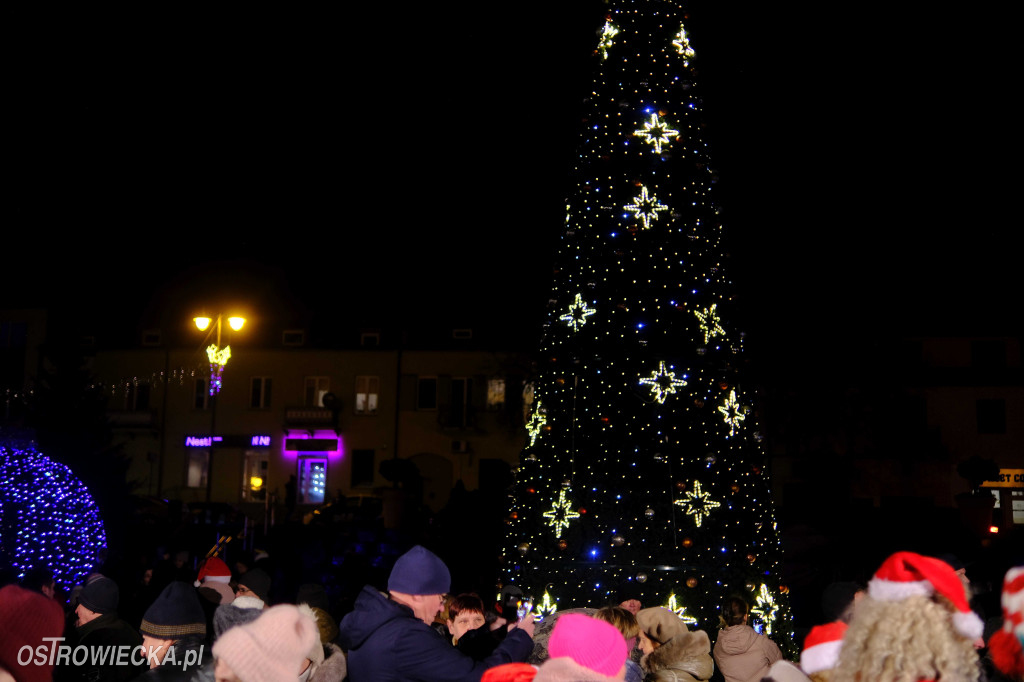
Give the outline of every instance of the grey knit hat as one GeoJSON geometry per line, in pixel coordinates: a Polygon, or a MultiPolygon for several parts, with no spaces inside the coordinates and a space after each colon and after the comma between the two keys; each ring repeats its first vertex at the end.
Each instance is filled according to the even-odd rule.
{"type": "Polygon", "coordinates": [[[161,639],[175,640],[183,636],[195,634],[205,636],[206,632],[205,615],[195,588],[188,583],[177,581],[170,583],[161,593],[144,614],[140,628],[142,634],[161,639]]]}

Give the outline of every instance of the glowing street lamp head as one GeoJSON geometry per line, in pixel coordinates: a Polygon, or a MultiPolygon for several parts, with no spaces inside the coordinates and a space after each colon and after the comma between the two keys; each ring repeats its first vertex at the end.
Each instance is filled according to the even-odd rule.
{"type": "Polygon", "coordinates": [[[228,318],[229,325],[233,331],[237,331],[241,329],[244,325],[246,321],[243,317],[234,316],[228,318]]]}
{"type": "Polygon", "coordinates": [[[261,489],[263,485],[263,479],[258,476],[252,476],[250,479],[250,485],[252,490],[256,491],[261,489]]]}
{"type": "Polygon", "coordinates": [[[195,324],[200,331],[204,331],[209,328],[212,321],[212,319],[208,317],[202,316],[198,316],[194,318],[195,324]]]}

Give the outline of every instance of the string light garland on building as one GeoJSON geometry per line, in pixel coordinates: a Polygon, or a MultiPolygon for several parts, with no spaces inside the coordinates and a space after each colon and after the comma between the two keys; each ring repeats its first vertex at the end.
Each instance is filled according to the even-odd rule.
{"type": "Polygon", "coordinates": [[[561,227],[546,318],[530,382],[533,402],[507,519],[502,583],[519,585],[526,594],[546,594],[561,610],[611,601],[621,588],[637,591],[643,603],[664,604],[672,597],[687,605],[679,613],[704,630],[717,627],[720,604],[729,594],[744,593],[752,604],[755,586],[766,585],[777,606],[772,636],[788,656],[796,656],[787,594],[780,590],[781,550],[767,475],[758,475],[765,460],[754,412],[738,405],[745,368],[742,329],[726,259],[729,243],[719,207],[694,49],[703,27],[691,26],[679,4],[644,0],[608,0],[594,21],[593,78],[581,111],[578,141],[564,207],[554,218],[561,227]]]}
{"type": "Polygon", "coordinates": [[[653,372],[651,376],[639,379],[640,385],[649,385],[654,395],[654,399],[659,403],[664,403],[666,398],[670,395],[676,393],[678,387],[687,386],[685,379],[677,379],[675,373],[669,370],[664,361],[660,361],[658,370],[653,372]]]}
{"type": "Polygon", "coordinates": [[[756,604],[751,609],[751,613],[757,616],[764,624],[766,634],[771,634],[776,615],[778,608],[766,585],[762,583],[756,597],[756,604]]]}
{"type": "Polygon", "coordinates": [[[721,320],[716,312],[717,304],[713,304],[704,310],[695,310],[695,315],[700,321],[700,328],[704,335],[704,343],[707,344],[711,338],[721,335],[724,336],[725,332],[721,325],[721,320]]]}
{"type": "Polygon", "coordinates": [[[567,499],[568,486],[563,486],[559,491],[558,499],[553,502],[552,508],[541,515],[549,520],[547,524],[554,529],[556,538],[561,538],[563,530],[568,529],[569,522],[580,517],[580,514],[572,509],[571,501],[567,499]]]}
{"type": "Polygon", "coordinates": [[[688,516],[693,516],[695,523],[698,528],[702,525],[703,518],[709,515],[712,510],[721,507],[721,503],[710,499],[710,494],[703,490],[699,480],[694,480],[693,490],[686,491],[686,499],[675,501],[675,504],[681,506],[685,511],[688,516]]]}
{"type": "Polygon", "coordinates": [[[31,568],[45,568],[52,572],[59,587],[67,591],[80,584],[99,563],[106,546],[106,536],[100,512],[88,490],[68,467],[52,460],[31,446],[0,444],[0,538],[0,563],[8,563],[21,575],[31,568]]]}
{"type": "Polygon", "coordinates": [[[588,307],[586,303],[582,298],[581,294],[577,293],[573,302],[570,306],[568,312],[560,317],[559,320],[564,322],[573,329],[574,332],[579,330],[586,322],[586,318],[592,315],[596,314],[596,310],[588,307]]]}
{"type": "Polygon", "coordinates": [[[742,422],[746,419],[736,398],[735,390],[731,390],[724,404],[718,407],[718,411],[723,415],[724,421],[730,428],[728,436],[733,437],[742,422]]]}
{"type": "Polygon", "coordinates": [[[658,114],[651,114],[650,120],[643,123],[643,128],[635,130],[633,134],[642,138],[654,147],[654,151],[658,154],[662,154],[662,145],[671,143],[671,138],[679,134],[678,130],[668,128],[668,124],[660,120],[658,114]]]}
{"type": "Polygon", "coordinates": [[[653,196],[649,196],[649,189],[645,186],[641,186],[641,194],[633,199],[634,203],[624,206],[626,210],[632,212],[635,218],[643,221],[643,229],[650,229],[650,221],[657,219],[659,212],[668,211],[669,207],[660,203],[657,198],[653,196]]]}

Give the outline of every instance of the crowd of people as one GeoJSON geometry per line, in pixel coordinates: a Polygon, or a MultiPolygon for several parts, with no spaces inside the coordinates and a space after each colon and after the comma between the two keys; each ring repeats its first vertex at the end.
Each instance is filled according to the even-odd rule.
{"type": "Polygon", "coordinates": [[[260,568],[237,567],[234,572],[217,556],[204,560],[193,583],[173,580],[145,607],[139,623],[119,618],[120,591],[116,581],[95,573],[73,592],[65,609],[57,599],[52,576],[30,571],[20,583],[0,587],[0,682],[86,681],[305,682],[469,681],[498,682],[706,682],[717,678],[729,682],[925,682],[1024,681],[1024,566],[1007,571],[1002,592],[1002,613],[985,639],[982,619],[971,609],[969,580],[948,561],[903,551],[888,557],[865,587],[842,583],[826,592],[833,620],[810,629],[798,660],[788,662],[772,640],[752,627],[749,606],[742,597],[729,597],[720,607],[720,628],[714,633],[689,628],[674,612],[662,607],[646,608],[632,595],[613,605],[564,609],[537,622],[533,614],[517,611],[522,593],[508,586],[497,603],[489,606],[476,594],[451,595],[451,575],[444,561],[419,545],[396,559],[384,592],[367,585],[340,622],[333,617],[324,587],[312,583],[301,587],[292,603],[270,604],[272,576],[260,568]]]}

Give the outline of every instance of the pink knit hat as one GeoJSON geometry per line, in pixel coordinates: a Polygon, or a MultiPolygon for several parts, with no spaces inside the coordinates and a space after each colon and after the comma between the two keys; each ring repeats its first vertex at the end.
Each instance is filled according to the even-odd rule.
{"type": "Polygon", "coordinates": [[[566,614],[559,617],[551,633],[548,645],[548,651],[551,658],[568,657],[581,666],[607,677],[613,677],[619,673],[625,663],[628,653],[625,641],[621,633],[611,624],[580,614],[566,614]]]}
{"type": "Polygon", "coordinates": [[[296,606],[284,604],[269,608],[255,620],[247,624],[227,630],[213,646],[214,657],[225,662],[242,682],[277,682],[296,678],[299,674],[302,663],[319,639],[316,623],[309,616],[302,614],[296,606]]]}
{"type": "Polygon", "coordinates": [[[47,682],[52,679],[53,666],[49,664],[49,654],[54,643],[42,641],[44,637],[60,637],[64,627],[64,615],[61,607],[56,601],[36,592],[14,585],[8,585],[0,589],[0,668],[8,671],[18,682],[47,682]],[[36,655],[36,648],[44,645],[47,658],[41,665],[36,655]],[[21,649],[26,646],[31,647],[32,653],[21,654],[21,649]],[[19,664],[19,658],[29,661],[26,665],[19,664]]]}
{"type": "Polygon", "coordinates": [[[983,633],[983,622],[970,608],[967,595],[962,583],[951,566],[941,560],[909,552],[897,552],[885,560],[868,584],[868,595],[877,601],[900,601],[912,596],[930,597],[937,594],[949,600],[955,609],[952,619],[955,630],[968,639],[978,639],[983,633]]]}
{"type": "Polygon", "coordinates": [[[804,673],[808,675],[833,668],[837,665],[842,644],[842,639],[847,629],[848,625],[840,621],[836,621],[828,624],[813,627],[806,637],[803,650],[800,657],[800,666],[804,673]]]}

